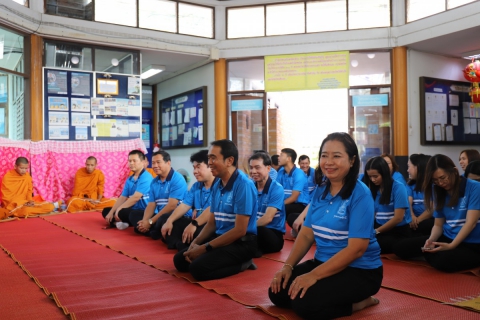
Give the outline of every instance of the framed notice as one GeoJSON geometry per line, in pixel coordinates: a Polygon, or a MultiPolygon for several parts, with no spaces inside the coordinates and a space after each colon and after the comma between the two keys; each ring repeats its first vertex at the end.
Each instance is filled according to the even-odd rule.
{"type": "Polygon", "coordinates": [[[477,125],[480,113],[480,105],[472,103],[469,93],[471,84],[466,82],[424,77],[420,77],[420,111],[421,145],[480,145],[480,133],[477,125]]]}
{"type": "Polygon", "coordinates": [[[159,101],[159,109],[161,129],[159,133],[162,149],[174,149],[196,147],[205,147],[207,144],[206,140],[207,134],[206,129],[207,127],[206,123],[207,105],[207,87],[205,86],[182,93],[159,101]]]}
{"type": "Polygon", "coordinates": [[[118,95],[119,88],[118,85],[118,80],[116,79],[97,79],[97,92],[98,94],[107,95],[118,95]]]}

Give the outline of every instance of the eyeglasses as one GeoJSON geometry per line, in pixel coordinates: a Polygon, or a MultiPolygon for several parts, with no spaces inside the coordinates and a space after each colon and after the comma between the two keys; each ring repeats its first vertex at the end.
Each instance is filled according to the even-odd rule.
{"type": "Polygon", "coordinates": [[[445,176],[440,177],[437,179],[432,179],[432,182],[436,185],[440,184],[439,183],[443,184],[447,182],[448,182],[449,178],[447,175],[443,175],[445,176]]]}

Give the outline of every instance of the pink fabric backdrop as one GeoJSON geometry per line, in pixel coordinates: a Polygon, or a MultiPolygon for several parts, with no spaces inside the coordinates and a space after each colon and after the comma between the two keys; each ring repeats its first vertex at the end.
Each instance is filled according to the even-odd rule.
{"type": "Polygon", "coordinates": [[[26,156],[30,161],[30,171],[33,181],[35,195],[41,195],[45,200],[52,201],[69,198],[73,189],[75,172],[80,168],[85,166],[85,161],[88,156],[93,156],[97,158],[98,164],[97,168],[103,171],[105,178],[105,189],[104,196],[109,198],[120,195],[129,172],[128,161],[128,154],[131,150],[138,149],[146,153],[145,145],[141,139],[117,141],[41,141],[37,142],[23,141],[14,141],[6,139],[0,139],[0,164],[0,178],[9,170],[13,168],[15,159],[20,156],[26,156]]]}

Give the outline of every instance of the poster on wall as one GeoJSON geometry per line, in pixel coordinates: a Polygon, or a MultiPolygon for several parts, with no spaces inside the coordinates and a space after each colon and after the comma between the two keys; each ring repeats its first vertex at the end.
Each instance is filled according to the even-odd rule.
{"type": "Polygon", "coordinates": [[[142,88],[141,80],[140,78],[132,77],[128,77],[128,89],[127,91],[128,95],[140,95],[141,93],[141,86],[142,88]]]}
{"type": "Polygon", "coordinates": [[[81,127],[77,126],[76,128],[75,126],[75,140],[87,140],[88,138],[88,128],[86,127],[81,127]]]}
{"type": "Polygon", "coordinates": [[[71,116],[72,120],[72,126],[90,126],[90,114],[84,113],[76,113],[72,112],[71,116]]]}
{"type": "Polygon", "coordinates": [[[67,112],[50,112],[48,113],[49,121],[49,125],[54,126],[68,126],[69,124],[69,113],[67,112]]]}
{"type": "Polygon", "coordinates": [[[92,98],[91,101],[91,114],[94,115],[104,115],[105,113],[105,104],[104,98],[92,98]]]}
{"type": "Polygon", "coordinates": [[[64,111],[68,111],[69,109],[68,97],[49,97],[48,100],[48,110],[64,111]]]}
{"type": "Polygon", "coordinates": [[[90,112],[90,99],[75,98],[71,98],[71,110],[77,112],[90,112]]]}
{"type": "Polygon", "coordinates": [[[67,71],[48,70],[47,77],[47,90],[49,94],[68,94],[67,77],[67,71]]]}
{"type": "Polygon", "coordinates": [[[49,139],[57,139],[68,140],[69,138],[69,127],[67,126],[56,126],[58,127],[53,126],[51,127],[49,127],[49,139]]]}
{"type": "Polygon", "coordinates": [[[86,73],[78,73],[72,72],[71,75],[71,93],[72,95],[81,96],[90,96],[91,88],[91,75],[86,73]]]}

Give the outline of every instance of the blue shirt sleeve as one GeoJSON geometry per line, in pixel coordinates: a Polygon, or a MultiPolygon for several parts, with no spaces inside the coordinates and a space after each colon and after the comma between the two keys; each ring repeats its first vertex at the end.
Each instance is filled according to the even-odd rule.
{"type": "Polygon", "coordinates": [[[130,187],[130,177],[128,177],[124,185],[124,186],[121,196],[127,197],[128,198],[129,196],[128,191],[130,187]]]}
{"type": "Polygon", "coordinates": [[[183,200],[184,197],[187,191],[187,185],[184,178],[183,177],[180,173],[176,172],[175,172],[172,178],[170,189],[169,198],[171,198],[179,200],[183,200]]]}
{"type": "Polygon", "coordinates": [[[392,192],[394,204],[394,209],[402,208],[406,209],[409,208],[409,205],[407,193],[405,186],[399,182],[397,183],[394,182],[392,189],[392,192]]]}
{"type": "Polygon", "coordinates": [[[373,231],[374,219],[374,202],[369,189],[362,184],[357,182],[357,185],[353,191],[348,209],[349,215],[349,238],[355,238],[370,239],[373,231]]]}
{"type": "Polygon", "coordinates": [[[254,185],[250,180],[242,182],[237,185],[237,189],[235,193],[235,197],[233,205],[233,212],[236,214],[251,216],[253,213],[256,217],[257,212],[252,212],[252,209],[257,199],[256,189],[254,185]]]}
{"type": "Polygon", "coordinates": [[[302,192],[304,189],[305,185],[307,182],[307,178],[303,171],[302,170],[297,168],[294,172],[293,177],[293,186],[292,191],[297,191],[302,192]]]}
{"type": "Polygon", "coordinates": [[[195,193],[197,192],[198,188],[199,182],[196,182],[190,189],[185,196],[182,203],[188,206],[193,207],[194,202],[195,198],[195,193]]]}
{"type": "MultiPolygon", "coordinates": [[[[282,186],[280,184],[276,183],[276,187],[274,187],[273,189],[271,185],[269,193],[270,191],[271,193],[269,199],[268,207],[273,207],[279,210],[283,210],[284,206],[284,190],[282,186]]],[[[272,185],[275,183],[275,181],[272,181],[272,185]]]]}

